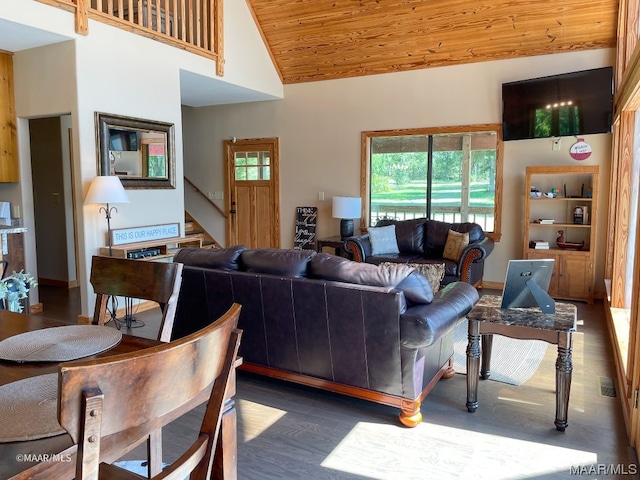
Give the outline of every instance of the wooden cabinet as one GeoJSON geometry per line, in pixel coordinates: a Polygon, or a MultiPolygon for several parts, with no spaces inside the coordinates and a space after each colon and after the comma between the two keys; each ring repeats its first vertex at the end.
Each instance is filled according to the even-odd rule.
{"type": "Polygon", "coordinates": [[[549,288],[549,293],[553,298],[574,299],[589,299],[592,294],[590,287],[590,280],[593,276],[592,265],[589,260],[589,252],[578,252],[556,253],[551,250],[535,250],[531,249],[526,258],[535,259],[554,259],[555,263],[554,270],[549,288]]]}
{"type": "Polygon", "coordinates": [[[555,260],[554,271],[549,290],[550,295],[555,298],[593,302],[594,294],[594,274],[597,220],[598,166],[574,166],[552,167],[528,167],[526,173],[525,205],[523,247],[523,258],[551,258],[555,260]],[[580,248],[560,248],[557,242],[559,231],[563,232],[565,242],[584,245],[580,248]],[[549,248],[534,248],[546,244],[549,248]]]}
{"type": "Polygon", "coordinates": [[[12,55],[0,52],[0,182],[19,182],[19,175],[17,145],[16,120],[13,79],[13,68],[12,55]]]}

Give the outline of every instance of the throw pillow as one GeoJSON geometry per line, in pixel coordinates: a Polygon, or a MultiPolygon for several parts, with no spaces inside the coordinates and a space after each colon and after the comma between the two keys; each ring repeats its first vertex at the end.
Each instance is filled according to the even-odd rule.
{"type": "Polygon", "coordinates": [[[390,225],[388,226],[367,228],[372,249],[372,255],[395,254],[399,253],[395,230],[396,229],[395,225],[390,225]]]}
{"type": "Polygon", "coordinates": [[[443,258],[455,261],[457,262],[459,260],[463,250],[468,246],[469,242],[469,233],[460,233],[453,230],[449,230],[448,235],[443,254],[443,258]]]}
{"type": "MultiPolygon", "coordinates": [[[[445,275],[445,263],[439,263],[434,264],[428,263],[406,263],[408,267],[414,268],[427,279],[434,293],[439,291],[441,282],[445,275]]],[[[386,266],[393,265],[393,262],[382,262],[379,266],[386,266]]]]}

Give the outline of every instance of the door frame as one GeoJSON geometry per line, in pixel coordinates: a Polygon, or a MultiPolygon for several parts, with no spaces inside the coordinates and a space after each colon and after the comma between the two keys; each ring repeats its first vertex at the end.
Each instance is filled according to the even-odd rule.
{"type": "Polygon", "coordinates": [[[225,191],[224,195],[225,201],[225,209],[227,213],[225,224],[226,235],[225,242],[228,247],[236,242],[231,232],[235,232],[235,225],[236,217],[234,213],[234,199],[232,195],[235,185],[235,177],[233,168],[235,157],[235,152],[242,151],[270,151],[270,179],[274,196],[274,201],[272,209],[274,230],[271,232],[273,243],[279,249],[281,245],[280,224],[280,197],[279,174],[279,139],[276,137],[266,138],[236,139],[234,136],[233,140],[224,140],[225,163],[225,191]]]}

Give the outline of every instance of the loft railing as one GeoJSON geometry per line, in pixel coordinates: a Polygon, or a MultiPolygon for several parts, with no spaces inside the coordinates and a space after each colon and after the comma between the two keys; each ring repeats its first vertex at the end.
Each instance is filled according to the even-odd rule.
{"type": "Polygon", "coordinates": [[[77,33],[88,35],[88,18],[100,21],[206,57],[216,61],[216,74],[222,76],[224,72],[223,41],[223,0],[37,0],[43,3],[55,6],[75,13],[75,28],[77,33]]]}

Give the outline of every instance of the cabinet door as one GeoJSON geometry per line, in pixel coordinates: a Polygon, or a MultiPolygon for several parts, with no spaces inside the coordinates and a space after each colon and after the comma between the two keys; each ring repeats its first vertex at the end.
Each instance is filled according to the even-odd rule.
{"type": "Polygon", "coordinates": [[[589,267],[589,257],[568,255],[564,256],[562,273],[563,278],[559,285],[561,295],[571,298],[577,298],[586,299],[590,297],[589,285],[591,284],[592,273],[589,267]]]}
{"type": "Polygon", "coordinates": [[[561,265],[560,264],[561,258],[557,255],[550,253],[549,250],[544,250],[540,251],[530,250],[527,258],[534,259],[554,259],[555,261],[554,267],[551,278],[549,287],[548,292],[550,296],[554,297],[559,295],[559,282],[561,265]]]}

